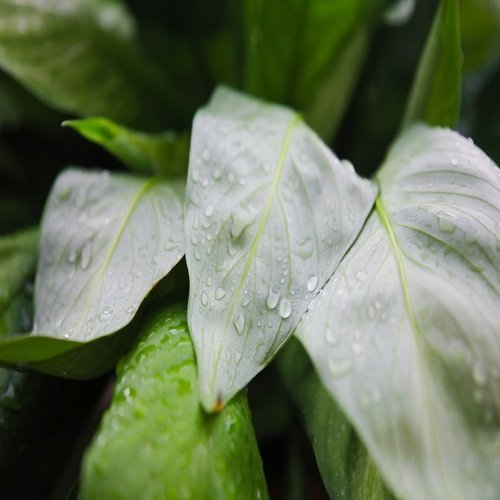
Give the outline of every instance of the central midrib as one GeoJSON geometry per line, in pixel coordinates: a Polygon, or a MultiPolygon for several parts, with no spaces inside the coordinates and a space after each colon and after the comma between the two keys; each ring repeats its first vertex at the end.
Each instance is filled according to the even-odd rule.
{"type": "MultiPolygon", "coordinates": [[[[293,132],[295,128],[302,120],[302,116],[296,113],[287,127],[281,148],[272,184],[264,209],[262,217],[253,242],[247,257],[242,273],[241,277],[230,305],[224,330],[223,339],[224,340],[228,331],[230,322],[234,314],[238,298],[245,282],[252,262],[255,257],[258,246],[268,220],[271,207],[276,195],[278,185],[282,175],[293,132]]],[[[217,353],[216,364],[218,366],[222,350],[222,344],[217,353]]]]}

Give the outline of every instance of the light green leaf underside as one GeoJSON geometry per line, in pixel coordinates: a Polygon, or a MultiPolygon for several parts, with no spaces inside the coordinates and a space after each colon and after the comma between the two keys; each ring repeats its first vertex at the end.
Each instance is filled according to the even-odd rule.
{"type": "Polygon", "coordinates": [[[196,376],[196,362],[183,307],[175,307],[150,315],[142,327],[142,337],[118,367],[118,378],[112,404],[104,416],[101,426],[85,458],[82,477],[82,498],[157,499],[253,499],[267,498],[265,479],[245,393],[241,394],[217,415],[206,415],[199,404],[196,376]],[[134,463],[141,464],[131,472],[130,465],[134,463]]]}
{"type": "Polygon", "coordinates": [[[289,336],[313,297],[331,275],[339,261],[358,233],[374,201],[375,189],[371,183],[358,177],[350,164],[338,160],[294,113],[283,107],[269,105],[222,88],[216,92],[209,105],[198,113],[194,121],[186,201],[186,256],[191,282],[188,317],[197,355],[202,404],[209,410],[227,401],[243,387],[267,364],[289,336]]]}
{"type": "Polygon", "coordinates": [[[15,0],[3,0],[0,4],[0,67],[19,81],[44,101],[58,109],[83,115],[103,115],[127,123],[152,123],[151,115],[165,104],[166,89],[161,93],[155,68],[138,54],[134,22],[128,11],[120,1],[92,0],[28,0],[20,2],[15,0]]]}
{"type": "Polygon", "coordinates": [[[462,72],[462,58],[459,17],[459,0],[441,0],[435,19],[420,60],[403,121],[403,126],[408,126],[415,122],[422,121],[434,126],[455,127],[460,112],[461,100],[462,72]]]}
{"type": "Polygon", "coordinates": [[[49,197],[41,226],[40,257],[35,289],[35,318],[34,333],[78,341],[89,341],[115,332],[130,322],[142,301],[157,282],[167,274],[183,255],[183,186],[181,182],[173,181],[168,182],[155,178],[148,180],[125,175],[69,169],[58,177],[49,197]]]}
{"type": "Polygon", "coordinates": [[[341,0],[324,1],[312,0],[305,2],[301,0],[293,0],[286,2],[258,0],[247,1],[245,7],[247,64],[245,78],[246,90],[257,96],[292,106],[303,112],[309,124],[325,139],[330,139],[343,115],[368,46],[372,30],[379,20],[384,0],[352,0],[348,2],[341,0]]]}
{"type": "Polygon", "coordinates": [[[87,139],[100,145],[120,160],[132,170],[140,173],[153,174],[170,177],[185,176],[187,171],[190,139],[187,133],[178,135],[172,132],[167,132],[156,134],[150,134],[137,131],[124,127],[104,117],[93,117],[79,120],[68,120],[63,122],[63,126],[68,126],[74,129],[87,139]]]}
{"type": "Polygon", "coordinates": [[[500,356],[500,333],[498,321],[500,306],[500,173],[497,166],[468,140],[451,131],[415,126],[408,130],[393,147],[379,175],[381,196],[361,235],[343,260],[334,276],[314,301],[295,333],[308,351],[325,386],[337,400],[361,436],[385,477],[398,496],[411,499],[474,498],[497,498],[500,493],[498,474],[500,463],[500,373],[498,367],[500,356]]]}
{"type": "Polygon", "coordinates": [[[32,316],[26,317],[26,311],[31,309],[25,303],[31,303],[32,287],[29,291],[28,282],[34,277],[38,252],[38,229],[34,228],[0,238],[0,337],[7,337],[15,333],[18,326],[22,325],[26,328],[31,328],[32,316]]]}

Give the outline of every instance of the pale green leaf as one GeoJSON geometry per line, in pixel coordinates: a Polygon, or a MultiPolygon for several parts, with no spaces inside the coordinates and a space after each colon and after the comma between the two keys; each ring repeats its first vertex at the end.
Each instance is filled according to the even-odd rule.
{"type": "Polygon", "coordinates": [[[155,174],[165,176],[185,176],[187,170],[190,138],[188,133],[178,135],[172,132],[167,132],[155,134],[150,134],[129,129],[103,117],[94,117],[78,120],[68,120],[63,122],[63,126],[68,126],[74,129],[87,139],[100,145],[120,160],[132,170],[140,173],[155,174]]]}
{"type": "Polygon", "coordinates": [[[267,104],[220,87],[207,107],[196,114],[193,128],[186,202],[186,256],[191,283],[188,316],[198,360],[201,401],[208,411],[225,403],[242,388],[267,364],[286,341],[313,297],[328,279],[360,230],[373,204],[376,189],[370,182],[359,178],[350,163],[338,160],[296,114],[286,108],[267,104]]]}
{"type": "Polygon", "coordinates": [[[334,276],[311,305],[295,333],[307,348],[323,382],[356,428],[387,481],[399,497],[411,499],[476,498],[499,498],[500,443],[498,430],[500,423],[500,333],[498,319],[500,305],[500,169],[470,141],[451,131],[418,125],[409,129],[395,144],[378,176],[381,192],[373,212],[356,242],[344,258],[334,276]]]}
{"type": "Polygon", "coordinates": [[[35,288],[35,316],[34,334],[42,334],[79,341],[88,341],[115,332],[130,322],[144,298],[158,281],[168,273],[183,255],[183,183],[179,181],[166,182],[157,178],[145,179],[125,175],[69,169],[59,176],[48,199],[41,227],[40,256],[35,288]]]}
{"type": "Polygon", "coordinates": [[[170,87],[152,63],[140,55],[137,46],[134,21],[127,9],[120,1],[99,0],[3,0],[0,4],[0,67],[18,80],[46,103],[60,110],[81,115],[104,115],[122,122],[156,126],[164,120],[159,111],[166,113],[177,107],[170,93],[170,87]]]}
{"type": "Polygon", "coordinates": [[[118,367],[118,379],[111,407],[104,416],[101,426],[85,458],[82,477],[82,499],[108,498],[133,499],[253,499],[268,498],[264,475],[245,394],[240,394],[221,412],[215,415],[206,415],[199,405],[196,376],[196,362],[183,307],[175,307],[151,315],[143,325],[141,338],[118,367]],[[138,464],[132,471],[131,464],[138,464]]]}
{"type": "Polygon", "coordinates": [[[455,127],[460,112],[461,100],[462,51],[461,46],[458,0],[441,0],[440,4],[420,60],[403,121],[403,127],[422,120],[430,125],[440,126],[455,127]]]}
{"type": "Polygon", "coordinates": [[[352,92],[361,65],[367,52],[372,32],[381,15],[384,0],[334,0],[327,2],[319,0],[304,1],[300,0],[248,0],[245,7],[246,25],[246,49],[248,57],[245,76],[246,90],[260,97],[290,105],[304,113],[308,122],[326,141],[331,138],[342,117],[352,92]]]}

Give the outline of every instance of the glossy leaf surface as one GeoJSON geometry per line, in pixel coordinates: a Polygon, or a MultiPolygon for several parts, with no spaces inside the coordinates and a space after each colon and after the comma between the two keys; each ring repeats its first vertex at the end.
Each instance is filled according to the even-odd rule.
{"type": "Polygon", "coordinates": [[[260,97],[292,106],[304,114],[309,124],[326,140],[330,140],[342,116],[351,94],[360,68],[367,51],[372,29],[378,22],[384,0],[352,1],[334,0],[327,2],[315,0],[308,1],[294,0],[284,2],[280,0],[254,0],[246,2],[246,47],[248,58],[246,69],[246,90],[260,97]]]}
{"type": "Polygon", "coordinates": [[[188,499],[199,498],[252,499],[267,498],[267,492],[260,458],[245,394],[241,394],[220,413],[209,416],[201,409],[198,398],[195,356],[186,321],[184,307],[174,307],[149,317],[142,329],[143,333],[137,344],[118,367],[118,379],[111,407],[105,415],[100,428],[88,453],[83,468],[82,499],[92,499],[98,497],[127,499],[146,498],[164,499],[171,498],[188,499]],[[133,462],[141,465],[133,470],[129,468],[133,462]]]}
{"type": "Polygon", "coordinates": [[[308,351],[324,384],[335,398],[364,441],[376,463],[397,495],[406,498],[497,498],[500,491],[498,440],[500,405],[498,360],[500,356],[498,313],[500,309],[500,172],[497,166],[468,140],[453,132],[420,125],[410,128],[395,144],[378,176],[381,192],[376,207],[356,242],[344,258],[336,273],[311,306],[296,332],[308,351]]]}
{"type": "Polygon", "coordinates": [[[461,102],[461,80],[462,58],[459,17],[459,0],[441,0],[434,22],[421,57],[409,99],[403,123],[406,126],[418,121],[423,121],[431,125],[438,126],[455,127],[459,115],[461,102]]]}
{"type": "Polygon", "coordinates": [[[373,184],[356,176],[351,164],[338,160],[296,114],[285,108],[266,104],[221,87],[208,105],[196,115],[193,130],[186,201],[186,256],[191,283],[188,316],[198,360],[201,401],[208,411],[223,405],[252,379],[272,358],[289,336],[314,296],[328,279],[360,230],[371,207],[376,193],[373,184]]]}

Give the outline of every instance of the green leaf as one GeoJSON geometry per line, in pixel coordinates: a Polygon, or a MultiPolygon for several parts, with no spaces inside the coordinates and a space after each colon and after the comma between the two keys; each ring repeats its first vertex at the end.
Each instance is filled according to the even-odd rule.
{"type": "Polygon", "coordinates": [[[404,127],[418,121],[424,121],[430,125],[455,127],[460,112],[461,96],[461,77],[462,59],[458,0],[442,0],[437,12],[420,61],[408,102],[403,122],[404,127]]]}
{"type": "Polygon", "coordinates": [[[496,498],[500,494],[498,439],[500,408],[498,312],[500,308],[500,170],[471,142],[451,131],[419,125],[411,128],[395,143],[378,177],[382,193],[359,238],[344,258],[336,273],[315,300],[295,332],[310,354],[322,381],[355,427],[387,481],[398,497],[411,499],[432,498],[496,498]]]}
{"type": "Polygon", "coordinates": [[[18,80],[46,103],[60,110],[81,115],[104,115],[124,123],[155,127],[164,122],[166,113],[172,119],[177,107],[175,98],[170,95],[170,86],[154,66],[139,53],[135,36],[134,21],[121,1],[95,0],[43,0],[36,2],[19,2],[15,0],[4,0],[0,6],[0,67],[18,80]]]}
{"type": "Polygon", "coordinates": [[[63,126],[70,126],[87,139],[100,145],[120,160],[133,171],[145,174],[155,174],[163,176],[185,176],[187,170],[189,150],[189,133],[178,135],[172,132],[166,132],[158,134],[148,134],[126,128],[104,117],[94,117],[78,120],[68,120],[63,122],[63,126]]]}
{"type": "Polygon", "coordinates": [[[460,0],[460,22],[461,42],[464,54],[464,73],[468,73],[480,70],[497,62],[500,58],[500,2],[497,0],[460,0]]]}
{"type": "Polygon", "coordinates": [[[33,277],[36,266],[38,250],[38,229],[34,228],[0,238],[0,337],[6,337],[15,332],[18,326],[26,328],[31,328],[31,293],[26,283],[33,277]],[[26,302],[30,304],[26,309],[26,302]]]}
{"type": "Polygon", "coordinates": [[[213,415],[205,414],[199,404],[196,379],[196,361],[186,322],[185,308],[175,307],[152,314],[144,324],[141,337],[136,345],[118,367],[118,378],[111,407],[104,416],[101,426],[84,460],[81,495],[83,499],[104,498],[134,499],[139,498],[248,499],[267,498],[267,492],[260,458],[245,394],[241,394],[220,413],[213,415]],[[141,464],[131,470],[130,464],[141,464]]]}
{"type": "MultiPolygon", "coordinates": [[[[0,360],[9,363],[37,363],[43,369],[43,362],[50,359],[50,366],[42,370],[54,373],[54,367],[65,362],[69,351],[77,349],[72,355],[93,353],[97,346],[84,344],[119,331],[131,322],[141,303],[157,282],[164,277],[183,256],[184,248],[183,207],[183,183],[179,181],[163,181],[158,178],[144,179],[125,175],[68,169],[58,177],[47,202],[41,228],[40,255],[35,287],[35,312],[33,333],[2,341],[0,345],[0,360]],[[66,357],[52,359],[65,353],[66,357]]],[[[121,349],[122,337],[129,338],[129,334],[121,332],[119,337],[100,342],[111,353],[121,349]]],[[[61,374],[71,376],[85,376],[86,366],[75,365],[60,369],[61,374]]],[[[108,354],[105,350],[93,365],[105,367],[108,354]]],[[[89,366],[88,373],[94,372],[98,369],[89,366]]]]}
{"type": "Polygon", "coordinates": [[[221,87],[215,93],[209,105],[196,115],[193,127],[186,201],[186,258],[191,282],[188,317],[198,359],[201,402],[209,412],[225,403],[250,381],[272,358],[290,335],[313,297],[329,278],[358,233],[372,207],[376,189],[371,183],[358,177],[350,163],[338,160],[296,114],[286,108],[270,105],[221,87]]]}
{"type": "Polygon", "coordinates": [[[341,410],[321,383],[300,343],[292,339],[277,359],[280,370],[288,391],[299,410],[312,445],[324,484],[331,498],[344,498],[380,500],[393,498],[385,486],[379,473],[358,436],[341,410]]]}
{"type": "Polygon", "coordinates": [[[340,0],[329,1],[313,0],[306,2],[299,0],[284,2],[276,0],[246,1],[246,49],[247,53],[246,74],[246,90],[260,97],[290,105],[304,113],[308,122],[326,141],[331,138],[342,116],[351,94],[362,62],[368,49],[371,32],[378,21],[385,1],[381,0],[354,0],[347,2],[340,0]]]}

